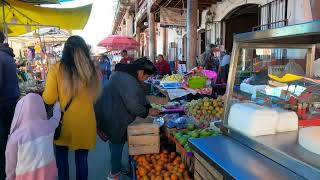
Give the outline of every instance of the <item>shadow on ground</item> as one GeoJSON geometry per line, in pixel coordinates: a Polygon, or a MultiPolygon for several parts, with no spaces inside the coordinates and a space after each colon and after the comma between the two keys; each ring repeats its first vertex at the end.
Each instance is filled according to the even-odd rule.
{"type": "MultiPolygon", "coordinates": [[[[108,143],[106,143],[97,138],[97,143],[96,148],[90,151],[89,154],[88,160],[89,170],[89,176],[88,180],[106,180],[107,174],[109,173],[110,169],[110,154],[109,147],[108,143]]],[[[74,153],[70,151],[69,156],[70,176],[70,180],[76,180],[76,173],[75,166],[74,153]]],[[[128,162],[127,156],[128,152],[127,144],[124,149],[123,155],[123,159],[122,161],[124,165],[125,163],[123,162],[128,162]]],[[[125,178],[122,180],[128,180],[132,178],[130,178],[125,178]]],[[[125,166],[129,166],[128,164],[125,166]]]]}

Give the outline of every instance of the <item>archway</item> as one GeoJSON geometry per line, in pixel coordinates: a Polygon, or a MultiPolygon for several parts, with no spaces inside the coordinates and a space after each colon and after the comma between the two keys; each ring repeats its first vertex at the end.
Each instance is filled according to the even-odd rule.
{"type": "Polygon", "coordinates": [[[258,26],[259,22],[259,6],[256,4],[247,4],[238,7],[229,13],[223,20],[225,24],[225,49],[230,52],[232,51],[233,41],[233,37],[235,34],[247,32],[252,31],[253,27],[254,27],[258,26]]]}

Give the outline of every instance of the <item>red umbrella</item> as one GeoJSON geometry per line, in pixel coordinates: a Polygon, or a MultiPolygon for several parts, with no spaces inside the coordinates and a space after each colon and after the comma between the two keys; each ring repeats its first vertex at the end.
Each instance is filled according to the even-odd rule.
{"type": "Polygon", "coordinates": [[[130,37],[124,36],[114,35],[112,35],[102,40],[98,45],[98,46],[105,47],[107,50],[112,51],[119,51],[124,49],[129,50],[136,50],[139,46],[140,44],[134,39],[130,37]]]}

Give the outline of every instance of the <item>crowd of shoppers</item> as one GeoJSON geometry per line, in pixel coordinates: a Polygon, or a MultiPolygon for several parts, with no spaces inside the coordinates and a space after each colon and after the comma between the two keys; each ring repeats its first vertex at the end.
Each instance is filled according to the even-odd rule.
{"type": "MultiPolygon", "coordinates": [[[[145,57],[135,60],[127,55],[127,51],[123,50],[121,54],[123,58],[115,67],[114,71],[111,75],[111,63],[108,56],[103,56],[96,65],[90,56],[90,49],[84,40],[78,36],[70,36],[64,45],[61,61],[51,66],[47,76],[45,87],[42,97],[37,94],[30,93],[19,100],[20,96],[13,51],[8,45],[4,43],[5,37],[1,31],[0,36],[0,180],[56,180],[69,180],[69,171],[68,156],[70,150],[75,152],[76,180],[88,180],[88,164],[87,160],[89,151],[95,147],[97,130],[107,138],[109,144],[111,157],[111,170],[107,179],[118,179],[120,175],[128,173],[122,167],[121,163],[123,147],[127,140],[127,127],[138,117],[144,118],[150,115],[155,116],[159,114],[159,110],[153,109],[147,100],[142,87],[143,82],[155,74],[166,75],[171,73],[169,64],[163,55],[158,55],[155,65],[145,57]],[[51,116],[48,112],[47,106],[53,106],[51,116]]],[[[206,69],[214,70],[223,67],[227,67],[230,62],[230,55],[226,52],[219,62],[214,54],[215,45],[210,45],[207,51],[203,56],[203,63],[206,69]]]]}
{"type": "Polygon", "coordinates": [[[111,76],[111,63],[107,56],[102,56],[98,68],[90,58],[90,49],[82,38],[78,36],[72,36],[66,41],[63,51],[61,61],[51,66],[47,76],[45,87],[42,97],[38,94],[30,93],[19,100],[20,96],[13,51],[8,45],[3,43],[5,38],[2,32],[0,35],[0,122],[0,180],[56,180],[69,180],[69,171],[68,156],[70,150],[75,152],[76,180],[88,180],[88,164],[87,160],[89,151],[95,147],[96,141],[97,128],[108,137],[111,156],[111,171],[107,179],[117,179],[121,174],[125,174],[121,167],[122,150],[127,139],[126,130],[128,126],[137,117],[145,117],[149,115],[158,115],[159,111],[152,108],[146,98],[141,84],[158,71],[153,63],[146,58],[141,58],[135,61],[127,55],[126,50],[122,51],[123,57],[122,63],[116,64],[115,71],[111,76]],[[45,107],[53,106],[51,115],[45,107]]]}

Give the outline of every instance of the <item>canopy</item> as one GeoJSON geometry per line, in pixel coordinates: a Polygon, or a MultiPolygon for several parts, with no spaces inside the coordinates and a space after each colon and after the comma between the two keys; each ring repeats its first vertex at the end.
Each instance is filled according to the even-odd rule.
{"type": "Polygon", "coordinates": [[[98,46],[105,47],[107,50],[112,51],[117,51],[125,49],[128,50],[134,50],[138,48],[139,47],[139,43],[134,39],[130,37],[124,36],[114,35],[112,35],[102,40],[98,45],[98,46]]]}
{"type": "MultiPolygon", "coordinates": [[[[29,29],[22,25],[13,25],[9,23],[18,24],[36,24],[49,26],[53,27],[55,26],[64,29],[68,30],[83,29],[87,22],[91,12],[92,4],[80,7],[74,8],[49,8],[30,5],[30,4],[14,0],[7,0],[5,7],[5,13],[6,17],[5,20],[8,25],[8,36],[15,36],[23,34],[30,32],[30,27],[29,29]]],[[[1,10],[0,17],[1,22],[3,15],[1,10]]],[[[34,25],[32,29],[33,31],[36,27],[34,25]]]]}
{"type": "Polygon", "coordinates": [[[59,4],[59,0],[19,0],[21,1],[34,4],[59,4]]]}

